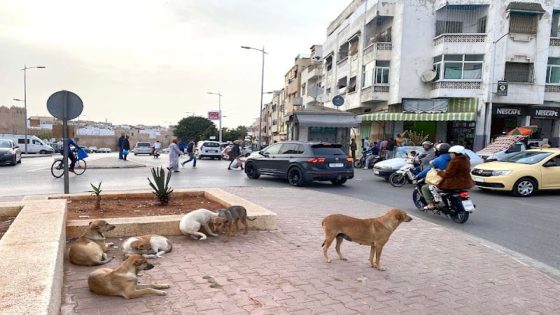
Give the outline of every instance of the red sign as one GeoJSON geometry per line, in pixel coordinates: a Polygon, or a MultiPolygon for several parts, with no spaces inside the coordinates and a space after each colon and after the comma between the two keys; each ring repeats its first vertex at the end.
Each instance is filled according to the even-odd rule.
{"type": "Polygon", "coordinates": [[[208,119],[211,120],[219,120],[220,118],[220,112],[218,111],[209,111],[208,114],[208,119]]]}

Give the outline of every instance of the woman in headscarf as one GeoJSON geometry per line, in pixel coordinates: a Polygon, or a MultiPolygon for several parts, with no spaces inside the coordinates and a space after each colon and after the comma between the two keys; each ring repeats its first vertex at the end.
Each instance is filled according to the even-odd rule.
{"type": "Polygon", "coordinates": [[[172,142],[169,147],[169,165],[167,168],[169,171],[173,170],[175,172],[179,172],[179,156],[183,154],[179,148],[178,144],[178,140],[176,137],[172,142]]]}

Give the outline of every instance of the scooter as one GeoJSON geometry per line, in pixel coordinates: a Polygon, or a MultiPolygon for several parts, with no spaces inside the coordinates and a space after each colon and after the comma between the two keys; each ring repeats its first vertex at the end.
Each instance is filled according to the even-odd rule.
{"type": "Polygon", "coordinates": [[[416,181],[416,187],[413,193],[413,201],[417,209],[425,212],[430,211],[439,215],[443,214],[450,217],[456,223],[466,223],[470,215],[475,210],[475,206],[470,198],[468,191],[464,190],[438,190],[434,196],[437,202],[434,209],[425,210],[424,208],[427,204],[427,203],[422,194],[421,187],[425,184],[424,179],[416,181]]]}
{"type": "Polygon", "coordinates": [[[403,165],[400,169],[390,175],[388,180],[392,186],[397,187],[401,187],[408,183],[413,183],[415,176],[417,173],[416,169],[418,165],[414,160],[409,160],[407,164],[403,165]]]}
{"type": "MultiPolygon", "coordinates": [[[[363,154],[360,158],[355,160],[353,164],[355,168],[363,168],[365,164],[368,157],[372,156],[372,152],[368,150],[365,154],[363,154]]],[[[374,155],[370,160],[368,167],[368,169],[373,169],[373,165],[378,162],[382,160],[382,158],[378,155],[374,155]]]]}

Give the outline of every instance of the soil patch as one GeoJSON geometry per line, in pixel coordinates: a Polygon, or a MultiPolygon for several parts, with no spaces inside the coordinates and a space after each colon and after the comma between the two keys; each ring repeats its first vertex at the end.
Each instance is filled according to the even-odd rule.
{"type": "Polygon", "coordinates": [[[15,217],[0,217],[0,239],[1,239],[8,229],[13,221],[14,221],[15,217]]]}
{"type": "Polygon", "coordinates": [[[160,206],[158,201],[153,197],[106,196],[102,198],[100,211],[95,209],[95,201],[93,198],[85,200],[68,200],[68,211],[67,220],[104,218],[127,217],[149,216],[170,215],[177,215],[184,214],[197,209],[204,208],[210,210],[216,210],[224,208],[224,206],[216,202],[207,199],[201,195],[186,195],[182,196],[176,196],[171,198],[168,205],[164,206],[160,206]]]}

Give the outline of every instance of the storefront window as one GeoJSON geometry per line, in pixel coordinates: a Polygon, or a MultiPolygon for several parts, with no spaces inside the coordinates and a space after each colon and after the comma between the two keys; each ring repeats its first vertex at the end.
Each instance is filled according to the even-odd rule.
{"type": "Polygon", "coordinates": [[[555,84],[560,84],[560,58],[548,58],[548,65],[547,70],[546,83],[555,84]]]}
{"type": "Polygon", "coordinates": [[[472,149],[474,141],[475,129],[475,122],[469,121],[453,121],[448,123],[447,130],[447,140],[450,144],[457,145],[462,145],[469,149],[472,149]]]}
{"type": "Polygon", "coordinates": [[[434,69],[437,73],[436,80],[481,80],[482,76],[482,67],[484,55],[445,55],[434,57],[433,61],[434,63],[434,69]],[[441,75],[443,69],[443,78],[441,75]]]}

